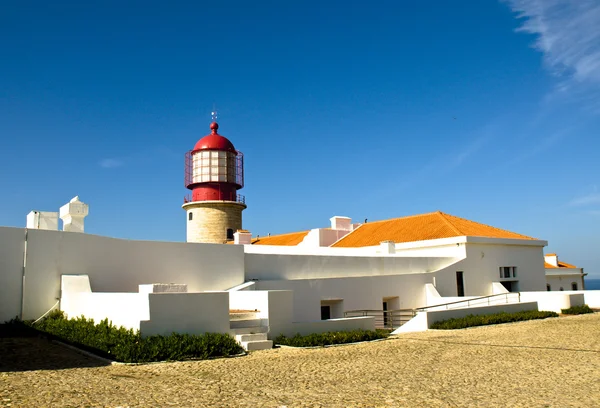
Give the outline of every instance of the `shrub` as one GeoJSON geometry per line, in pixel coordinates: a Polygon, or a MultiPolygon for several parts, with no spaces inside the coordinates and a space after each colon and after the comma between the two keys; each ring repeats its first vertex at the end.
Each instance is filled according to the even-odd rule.
{"type": "Polygon", "coordinates": [[[201,359],[239,354],[244,350],[229,334],[209,333],[198,335],[178,334],[174,333],[168,336],[153,336],[142,338],[138,331],[121,327],[116,327],[106,319],[95,325],[93,320],[82,317],[74,319],[66,319],[61,312],[56,312],[36,323],[26,323],[35,329],[48,333],[57,339],[111,359],[122,362],[144,362],[174,360],[181,360],[194,358],[201,359]]]}
{"type": "Polygon", "coordinates": [[[506,313],[504,312],[495,314],[483,315],[470,315],[460,318],[454,318],[442,321],[436,322],[431,325],[431,329],[440,329],[445,330],[466,328],[469,327],[505,323],[537,319],[542,319],[550,317],[556,317],[559,315],[555,312],[543,311],[534,311],[524,311],[512,313],[506,313]]]}
{"type": "Polygon", "coordinates": [[[354,330],[352,331],[346,331],[319,333],[310,334],[305,336],[297,334],[293,337],[289,338],[283,335],[279,335],[274,342],[277,344],[298,347],[308,347],[350,343],[365,341],[369,341],[389,337],[389,331],[383,330],[368,331],[366,330],[354,330]]]}
{"type": "Polygon", "coordinates": [[[569,308],[565,309],[561,309],[562,313],[565,314],[570,314],[574,315],[581,314],[593,313],[594,311],[586,304],[579,306],[573,306],[569,308]]]}

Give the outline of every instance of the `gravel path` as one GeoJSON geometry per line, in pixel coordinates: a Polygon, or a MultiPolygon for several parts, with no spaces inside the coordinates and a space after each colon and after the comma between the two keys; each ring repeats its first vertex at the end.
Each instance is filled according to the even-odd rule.
{"type": "Polygon", "coordinates": [[[401,335],[385,341],[338,347],[305,350],[285,348],[254,352],[245,357],[194,362],[165,363],[135,366],[127,365],[108,366],[41,339],[0,339],[0,406],[27,407],[169,407],[237,406],[244,407],[342,407],[600,407],[600,313],[453,331],[434,331],[401,335]]]}

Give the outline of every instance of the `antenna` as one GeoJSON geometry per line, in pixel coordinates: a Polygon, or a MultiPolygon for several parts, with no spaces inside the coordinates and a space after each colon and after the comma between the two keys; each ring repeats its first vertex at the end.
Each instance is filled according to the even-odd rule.
{"type": "Polygon", "coordinates": [[[218,115],[218,114],[215,103],[214,105],[213,103],[213,110],[211,112],[212,121],[214,122],[217,121],[218,115]]]}

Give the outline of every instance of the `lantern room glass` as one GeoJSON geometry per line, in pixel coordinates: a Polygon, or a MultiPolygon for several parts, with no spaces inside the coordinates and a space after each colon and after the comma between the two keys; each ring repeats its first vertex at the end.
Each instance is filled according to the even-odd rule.
{"type": "Polygon", "coordinates": [[[219,182],[236,183],[236,158],[235,153],[223,151],[198,151],[192,155],[192,183],[211,182],[219,182]]]}

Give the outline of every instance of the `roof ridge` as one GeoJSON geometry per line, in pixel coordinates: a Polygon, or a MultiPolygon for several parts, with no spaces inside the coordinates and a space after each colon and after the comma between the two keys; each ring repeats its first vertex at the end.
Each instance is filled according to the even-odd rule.
{"type": "Polygon", "coordinates": [[[447,218],[446,214],[440,211],[435,212],[444,220],[446,224],[450,226],[450,227],[456,234],[461,235],[466,235],[461,231],[447,218]]]}
{"type": "Polygon", "coordinates": [[[431,215],[441,212],[439,211],[433,211],[435,212],[431,212],[419,214],[409,215],[400,217],[396,217],[387,219],[373,221],[366,223],[361,223],[361,225],[379,223],[383,222],[387,222],[397,220],[406,219],[424,216],[431,215]]]}
{"type": "Polygon", "coordinates": [[[261,237],[259,236],[253,237],[253,239],[256,239],[269,238],[282,236],[295,234],[306,233],[310,232],[310,230],[305,230],[307,231],[300,231],[284,233],[272,235],[266,235],[261,237]]]}
{"type": "MultiPolygon", "coordinates": [[[[537,238],[535,238],[525,235],[504,229],[492,226],[492,225],[487,224],[471,220],[461,217],[449,214],[445,214],[440,211],[440,213],[446,216],[448,216],[460,219],[464,221],[481,225],[495,230],[513,234],[516,235],[530,239],[537,240],[537,238]]],[[[462,231],[457,232],[462,235],[467,235],[462,233],[462,231]]]]}

